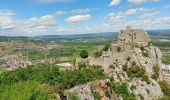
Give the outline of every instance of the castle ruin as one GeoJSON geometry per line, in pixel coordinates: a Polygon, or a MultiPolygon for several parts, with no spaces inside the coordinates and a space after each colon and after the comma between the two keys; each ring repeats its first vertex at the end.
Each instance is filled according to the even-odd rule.
{"type": "Polygon", "coordinates": [[[91,65],[95,65],[108,66],[115,62],[122,62],[126,61],[127,57],[130,56],[131,52],[130,54],[132,48],[131,48],[131,44],[142,45],[147,46],[149,41],[150,41],[149,35],[144,30],[140,29],[134,29],[129,26],[127,26],[125,30],[122,30],[119,32],[118,41],[117,43],[112,43],[112,44],[109,50],[107,51],[103,51],[103,52],[102,56],[98,58],[92,57],[91,57],[84,59],[80,58],[76,59],[76,63],[78,63],[82,62],[87,63],[91,65]],[[120,47],[121,49],[121,51],[119,52],[117,52],[117,48],[120,47]],[[130,45],[128,45],[129,43],[130,45]]]}
{"type": "Polygon", "coordinates": [[[129,26],[127,26],[125,30],[122,30],[119,32],[118,43],[132,43],[143,44],[147,44],[150,40],[149,35],[144,30],[140,29],[134,29],[129,26]]]}

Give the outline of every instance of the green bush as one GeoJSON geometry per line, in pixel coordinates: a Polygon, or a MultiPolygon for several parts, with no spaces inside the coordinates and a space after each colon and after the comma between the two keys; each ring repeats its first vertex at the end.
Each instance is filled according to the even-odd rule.
{"type": "Polygon", "coordinates": [[[111,46],[111,44],[106,44],[103,49],[104,51],[108,51],[111,46]]]}
{"type": "Polygon", "coordinates": [[[134,66],[129,67],[127,71],[126,70],[128,77],[134,78],[135,77],[139,78],[142,78],[142,81],[144,81],[148,84],[150,84],[150,82],[149,78],[145,73],[145,69],[139,66],[136,65],[134,66]]]}
{"type": "Polygon", "coordinates": [[[159,77],[159,71],[160,69],[158,65],[154,65],[153,68],[153,72],[154,72],[151,76],[151,78],[155,79],[156,81],[159,77]]]}
{"type": "Polygon", "coordinates": [[[144,46],[141,46],[140,49],[142,52],[145,50],[144,46]]]}
{"type": "Polygon", "coordinates": [[[117,94],[122,96],[123,98],[123,100],[136,100],[135,95],[134,94],[130,94],[128,91],[128,88],[126,83],[117,83],[113,82],[111,85],[112,90],[117,94]]]}
{"type": "Polygon", "coordinates": [[[95,56],[96,58],[102,56],[102,51],[97,51],[96,53],[95,51],[95,56]]]}
{"type": "Polygon", "coordinates": [[[113,91],[118,94],[128,94],[128,90],[127,85],[126,83],[114,83],[114,81],[111,85],[113,91]]]}
{"type": "Polygon", "coordinates": [[[8,85],[1,87],[0,88],[1,88],[0,92],[1,100],[44,100],[51,99],[53,98],[48,95],[48,91],[46,90],[41,89],[40,85],[37,82],[33,81],[27,81],[25,82],[21,82],[15,83],[12,85],[8,85]]]}
{"type": "Polygon", "coordinates": [[[118,46],[117,48],[117,52],[120,52],[121,51],[121,47],[118,46]]]}
{"type": "Polygon", "coordinates": [[[150,84],[150,81],[148,75],[144,74],[143,76],[142,74],[142,81],[144,81],[148,84],[150,84]]]}
{"type": "Polygon", "coordinates": [[[143,74],[145,74],[145,69],[142,68],[142,67],[135,65],[137,66],[133,66],[129,67],[128,71],[126,72],[128,72],[128,76],[133,78],[134,77],[142,77],[143,74]]]}
{"type": "Polygon", "coordinates": [[[99,93],[97,92],[93,92],[94,100],[101,100],[101,97],[99,93]]]}
{"type": "Polygon", "coordinates": [[[125,71],[127,71],[128,67],[127,62],[126,64],[122,66],[122,70],[125,71]]]}
{"type": "Polygon", "coordinates": [[[160,84],[161,89],[163,92],[165,96],[170,96],[170,86],[164,79],[163,81],[159,81],[159,86],[160,84]]]}
{"type": "MultiPolygon", "coordinates": [[[[19,82],[29,81],[30,80],[38,82],[40,84],[44,84],[42,83],[48,84],[52,86],[56,86],[56,88],[57,90],[62,90],[71,88],[77,85],[86,83],[92,81],[96,80],[97,79],[105,79],[105,74],[104,76],[103,69],[102,70],[101,66],[96,66],[84,67],[80,69],[82,70],[76,69],[71,71],[69,70],[64,71],[60,70],[59,69],[57,66],[50,66],[42,64],[43,65],[36,66],[32,66],[25,68],[21,68],[11,72],[5,72],[0,75],[0,87],[11,85],[12,85],[19,82]]],[[[59,92],[61,91],[57,91],[59,92]]]]}
{"type": "Polygon", "coordinates": [[[131,57],[129,55],[127,58],[127,61],[130,61],[131,59],[131,57]]]}
{"type": "Polygon", "coordinates": [[[115,66],[113,65],[108,66],[112,69],[115,69],[115,66]]]}
{"type": "Polygon", "coordinates": [[[136,64],[136,62],[134,60],[131,64],[133,65],[131,66],[135,66],[136,64]]]}
{"type": "Polygon", "coordinates": [[[72,100],[80,100],[78,96],[74,93],[69,93],[69,99],[72,100]]]}
{"type": "Polygon", "coordinates": [[[89,54],[88,53],[86,50],[82,50],[80,54],[80,57],[83,58],[87,58],[89,54]]]}

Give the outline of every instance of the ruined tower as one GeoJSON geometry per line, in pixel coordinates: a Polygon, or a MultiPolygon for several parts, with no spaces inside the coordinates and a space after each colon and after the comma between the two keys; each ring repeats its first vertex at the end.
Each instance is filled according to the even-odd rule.
{"type": "Polygon", "coordinates": [[[149,36],[148,36],[147,32],[143,31],[145,30],[139,29],[134,29],[129,26],[128,25],[125,29],[120,31],[119,34],[118,39],[118,43],[132,43],[143,44],[147,44],[150,40],[149,36]]]}

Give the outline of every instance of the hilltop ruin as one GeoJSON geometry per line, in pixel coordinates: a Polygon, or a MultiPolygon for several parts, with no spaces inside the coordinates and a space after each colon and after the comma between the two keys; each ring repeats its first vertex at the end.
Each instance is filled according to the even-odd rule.
{"type": "MultiPolygon", "coordinates": [[[[128,57],[134,58],[133,57],[135,48],[140,48],[141,46],[143,47],[148,47],[149,44],[150,46],[150,38],[148,34],[144,30],[140,29],[134,29],[129,26],[127,26],[125,30],[122,30],[119,32],[118,41],[117,43],[112,43],[111,46],[108,51],[103,51],[102,56],[97,58],[95,57],[91,57],[84,59],[80,58],[76,59],[76,64],[81,63],[87,63],[91,65],[102,65],[106,72],[108,72],[107,70],[108,66],[112,65],[114,63],[120,63],[125,64],[128,57]],[[120,51],[118,51],[118,48],[120,48],[120,51]]],[[[150,52],[146,50],[150,50],[147,48],[143,51],[143,54],[148,52],[150,52]]],[[[160,59],[162,55],[159,55],[159,52],[157,56],[160,56],[160,59]]]]}
{"type": "Polygon", "coordinates": [[[120,30],[118,38],[118,43],[135,43],[145,45],[143,44],[147,45],[147,44],[150,40],[150,38],[148,34],[144,30],[140,29],[134,29],[129,26],[127,26],[125,30],[120,30]]]}
{"type": "Polygon", "coordinates": [[[102,50],[102,55],[99,57],[95,57],[91,56],[87,58],[77,58],[76,61],[76,65],[83,63],[91,65],[97,65],[102,66],[102,67],[104,71],[108,76],[113,78],[115,82],[127,82],[130,88],[131,86],[135,86],[136,88],[130,92],[134,92],[138,99],[139,95],[144,96],[144,100],[152,100],[161,97],[163,94],[160,87],[158,83],[158,81],[163,80],[167,80],[167,76],[164,74],[162,61],[162,54],[159,48],[150,44],[150,38],[148,34],[144,30],[140,29],[134,29],[129,26],[128,26],[123,30],[121,30],[118,36],[118,42],[116,43],[112,43],[110,47],[107,51],[102,50]],[[148,79],[148,82],[140,77],[130,77],[128,74],[127,69],[131,67],[135,69],[135,68],[142,69],[146,72],[145,73],[144,77],[148,79]],[[155,72],[154,68],[156,67],[159,69],[155,78],[154,74],[155,76],[155,72]],[[153,84],[155,85],[150,85],[153,84]]]}

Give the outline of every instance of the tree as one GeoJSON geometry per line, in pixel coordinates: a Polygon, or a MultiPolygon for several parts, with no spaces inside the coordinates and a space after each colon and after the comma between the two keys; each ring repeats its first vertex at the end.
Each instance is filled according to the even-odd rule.
{"type": "Polygon", "coordinates": [[[102,51],[97,51],[96,53],[95,51],[95,56],[96,58],[102,56],[102,51]]]}
{"type": "Polygon", "coordinates": [[[111,45],[112,44],[106,44],[103,49],[104,51],[108,51],[111,45]]]}
{"type": "Polygon", "coordinates": [[[121,51],[121,47],[118,46],[117,48],[117,52],[120,52],[121,51]]]}
{"type": "Polygon", "coordinates": [[[80,57],[83,58],[87,58],[88,56],[88,52],[86,50],[82,50],[80,54],[80,57]]]}

